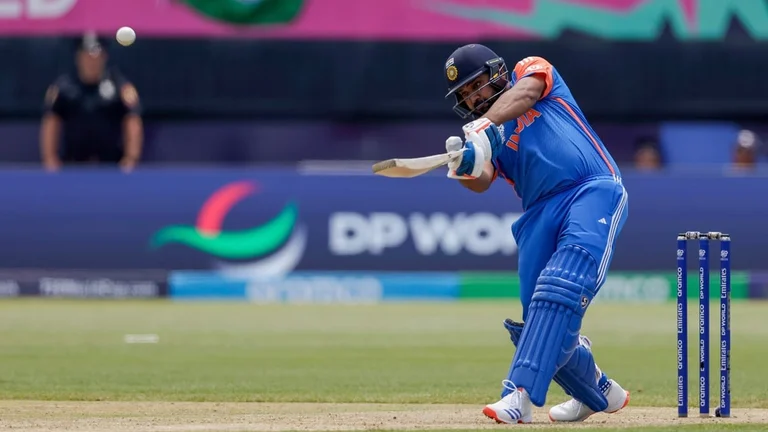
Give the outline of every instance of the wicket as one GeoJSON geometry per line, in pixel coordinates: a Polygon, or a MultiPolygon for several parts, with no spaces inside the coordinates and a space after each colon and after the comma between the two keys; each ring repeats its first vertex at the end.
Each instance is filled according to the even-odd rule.
{"type": "Polygon", "coordinates": [[[709,354],[709,327],[710,279],[709,244],[711,240],[720,240],[720,301],[719,305],[720,315],[720,390],[719,405],[715,412],[716,417],[730,417],[730,299],[731,293],[730,238],[728,234],[717,232],[707,232],[689,231],[677,235],[677,367],[678,417],[688,417],[688,376],[687,285],[687,240],[699,240],[699,314],[699,332],[699,412],[702,417],[709,417],[709,354]]]}

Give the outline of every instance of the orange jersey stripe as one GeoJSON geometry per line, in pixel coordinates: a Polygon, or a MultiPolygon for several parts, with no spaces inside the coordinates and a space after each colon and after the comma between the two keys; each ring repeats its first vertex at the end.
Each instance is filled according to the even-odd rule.
{"type": "Polygon", "coordinates": [[[575,121],[576,121],[589,138],[593,144],[598,153],[605,163],[611,173],[611,174],[615,176],[615,171],[605,155],[596,139],[592,135],[569,105],[561,98],[557,97],[553,98],[564,107],[575,121]]]}

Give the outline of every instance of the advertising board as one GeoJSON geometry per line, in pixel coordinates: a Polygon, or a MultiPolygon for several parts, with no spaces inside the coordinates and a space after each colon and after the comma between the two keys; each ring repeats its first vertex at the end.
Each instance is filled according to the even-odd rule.
{"type": "MultiPolygon", "coordinates": [[[[523,213],[519,200],[504,182],[498,182],[485,194],[471,193],[440,173],[413,179],[389,179],[365,175],[304,175],[292,169],[257,169],[144,169],[129,175],[108,171],[68,171],[52,175],[37,171],[0,171],[0,200],[6,209],[0,213],[0,260],[3,268],[98,270],[215,270],[232,277],[280,275],[293,271],[516,271],[517,247],[509,226],[523,213]]],[[[670,271],[674,262],[675,236],[680,230],[720,231],[732,234],[733,270],[765,270],[768,266],[763,252],[768,236],[763,227],[768,201],[755,198],[755,191],[768,190],[768,178],[755,175],[716,175],[706,172],[698,174],[626,174],[623,180],[629,194],[629,217],[617,243],[612,270],[633,271],[670,271]]]]}

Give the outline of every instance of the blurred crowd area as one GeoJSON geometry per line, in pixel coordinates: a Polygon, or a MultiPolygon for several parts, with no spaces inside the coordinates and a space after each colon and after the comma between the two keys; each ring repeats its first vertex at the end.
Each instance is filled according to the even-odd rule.
{"type": "Polygon", "coordinates": [[[658,14],[636,13],[646,1],[528,0],[513,3],[492,0],[420,3],[399,1],[385,3],[324,0],[247,2],[242,0],[116,2],[113,10],[99,7],[96,0],[58,0],[51,2],[22,2],[0,14],[0,52],[5,60],[0,65],[0,160],[7,166],[39,166],[54,172],[66,166],[117,165],[127,172],[142,166],[297,164],[303,161],[371,161],[394,157],[416,157],[441,152],[445,137],[458,134],[464,121],[453,114],[441,68],[455,47],[479,41],[493,48],[510,64],[530,55],[544,56],[560,71],[596,131],[621,166],[646,171],[711,166],[750,170],[768,161],[767,83],[768,61],[764,55],[765,26],[754,2],[722,1],[731,6],[709,11],[709,2],[671,1],[658,14]],[[131,46],[122,46],[115,41],[115,31],[124,24],[134,27],[139,38],[131,46]],[[561,2],[571,8],[570,24],[559,14],[544,14],[561,2]],[[731,25],[714,27],[700,20],[715,13],[731,25]]]}

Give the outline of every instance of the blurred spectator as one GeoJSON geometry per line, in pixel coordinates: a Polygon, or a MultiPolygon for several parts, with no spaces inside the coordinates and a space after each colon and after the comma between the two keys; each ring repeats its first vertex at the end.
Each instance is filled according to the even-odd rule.
{"type": "Polygon", "coordinates": [[[738,169],[749,170],[755,168],[760,147],[760,142],[755,133],[749,130],[741,130],[737,137],[733,157],[733,167],[738,169]]]}
{"type": "Polygon", "coordinates": [[[40,134],[41,157],[45,169],[53,171],[58,170],[62,164],[106,163],[119,165],[125,171],[131,171],[138,162],[141,154],[143,139],[143,131],[138,93],[134,86],[115,69],[107,69],[108,56],[106,43],[93,34],[87,34],[76,42],[76,73],[62,75],[48,88],[45,98],[45,112],[42,122],[40,134]]]}
{"type": "Polygon", "coordinates": [[[662,165],[661,151],[658,143],[654,138],[644,137],[637,141],[635,145],[634,164],[636,169],[643,170],[656,170],[661,169],[662,165]]]}

